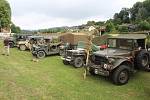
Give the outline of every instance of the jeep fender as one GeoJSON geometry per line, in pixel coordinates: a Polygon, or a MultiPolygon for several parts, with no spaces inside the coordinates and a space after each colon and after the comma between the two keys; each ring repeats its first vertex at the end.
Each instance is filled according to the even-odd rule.
{"type": "Polygon", "coordinates": [[[126,58],[122,59],[117,59],[117,60],[114,64],[113,69],[114,69],[123,64],[123,65],[127,65],[128,66],[132,69],[133,67],[133,63],[126,58]]]}

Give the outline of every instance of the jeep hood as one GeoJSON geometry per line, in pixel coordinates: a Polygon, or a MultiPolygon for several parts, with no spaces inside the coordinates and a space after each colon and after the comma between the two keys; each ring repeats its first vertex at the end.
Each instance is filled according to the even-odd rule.
{"type": "Polygon", "coordinates": [[[76,53],[81,52],[85,52],[85,49],[79,48],[75,49],[77,50],[67,50],[67,51],[75,53],[73,52],[78,52],[76,53]]]}
{"type": "Polygon", "coordinates": [[[100,56],[104,56],[107,57],[105,56],[109,57],[122,56],[129,56],[131,51],[130,50],[116,49],[110,48],[106,48],[108,49],[101,50],[93,53],[96,55],[100,56]]]}

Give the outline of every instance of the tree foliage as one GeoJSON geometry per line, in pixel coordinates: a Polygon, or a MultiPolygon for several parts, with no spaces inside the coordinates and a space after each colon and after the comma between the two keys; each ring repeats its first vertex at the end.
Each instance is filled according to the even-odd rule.
{"type": "Polygon", "coordinates": [[[63,27],[57,27],[55,28],[43,29],[38,30],[38,32],[45,33],[56,33],[60,32],[61,33],[65,33],[67,30],[63,27]]]}
{"type": "Polygon", "coordinates": [[[113,22],[115,26],[120,26],[117,29],[122,32],[122,31],[125,32],[126,32],[128,27],[124,26],[121,25],[126,24],[132,25],[131,24],[133,25],[131,26],[139,26],[134,28],[137,28],[132,30],[132,31],[135,30],[141,31],[146,30],[150,30],[149,26],[150,24],[150,0],[146,0],[142,2],[138,2],[134,4],[132,8],[128,9],[130,8],[122,8],[122,9],[119,13],[115,13],[113,19],[113,21],[111,22],[113,22]]]}
{"type": "Polygon", "coordinates": [[[21,31],[20,27],[15,25],[16,24],[12,24],[11,27],[11,32],[14,33],[21,33],[21,31]]]}
{"type": "Polygon", "coordinates": [[[9,3],[5,0],[0,0],[0,28],[10,28],[11,20],[11,9],[9,3]]]}
{"type": "Polygon", "coordinates": [[[108,32],[112,32],[116,30],[115,26],[111,21],[107,21],[106,24],[106,31],[108,32]]]}
{"type": "Polygon", "coordinates": [[[145,20],[146,21],[141,21],[139,24],[140,31],[141,30],[150,30],[150,23],[149,22],[145,20]]]}

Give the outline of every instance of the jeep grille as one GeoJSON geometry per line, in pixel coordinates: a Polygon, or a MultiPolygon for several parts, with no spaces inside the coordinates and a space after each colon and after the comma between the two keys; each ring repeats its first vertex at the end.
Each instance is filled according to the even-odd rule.
{"type": "Polygon", "coordinates": [[[68,51],[66,52],[66,56],[72,57],[70,56],[72,56],[72,52],[68,51]]]}
{"type": "Polygon", "coordinates": [[[94,57],[93,62],[97,65],[101,65],[108,62],[109,61],[105,58],[107,57],[105,57],[94,55],[94,57]]]}

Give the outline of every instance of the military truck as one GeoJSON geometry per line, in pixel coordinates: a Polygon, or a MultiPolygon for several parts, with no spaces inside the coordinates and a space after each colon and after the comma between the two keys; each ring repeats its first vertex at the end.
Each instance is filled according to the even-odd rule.
{"type": "MultiPolygon", "coordinates": [[[[62,59],[64,64],[66,65],[70,64],[74,65],[75,68],[79,68],[83,66],[85,64],[86,60],[87,52],[86,54],[85,46],[87,45],[86,42],[80,41],[79,41],[77,46],[76,49],[70,50],[66,50],[64,55],[62,55],[61,59],[62,59]]],[[[92,49],[91,53],[97,51],[101,49],[97,46],[93,44],[92,45],[92,49]]]]}
{"type": "Polygon", "coordinates": [[[58,40],[57,42],[57,39],[49,38],[44,38],[45,42],[44,44],[37,45],[33,45],[32,50],[33,57],[34,56],[38,57],[36,58],[41,58],[39,59],[46,57],[44,56],[59,54],[59,47],[61,44],[62,43],[58,40]]]}
{"type": "Polygon", "coordinates": [[[19,41],[18,40],[17,46],[21,51],[30,50],[31,50],[33,44],[37,44],[41,42],[42,44],[43,40],[44,37],[43,36],[39,36],[33,35],[34,36],[29,36],[25,39],[27,40],[19,41]]]}
{"type": "Polygon", "coordinates": [[[71,50],[76,49],[77,46],[79,41],[82,41],[87,42],[89,37],[88,34],[90,33],[65,33],[67,34],[62,34],[60,37],[61,42],[62,40],[62,45],[60,47],[60,53],[59,51],[60,55],[64,56],[62,55],[64,55],[66,50],[71,50]]]}
{"type": "Polygon", "coordinates": [[[150,71],[150,52],[146,42],[147,38],[147,34],[117,34],[110,36],[107,40],[108,49],[107,47],[105,50],[94,52],[91,57],[90,62],[92,62],[88,64],[89,72],[93,75],[100,75],[104,76],[109,77],[111,78],[113,83],[117,85],[123,85],[127,83],[130,77],[130,73],[132,73],[136,71],[134,70],[141,69],[146,71],[150,71]]]}

